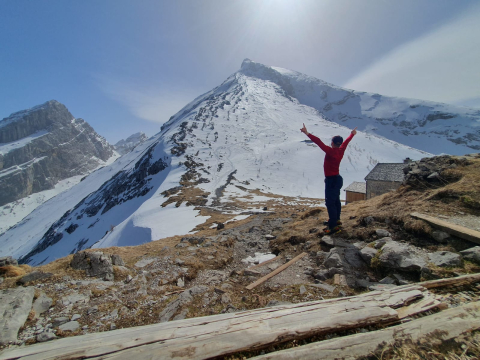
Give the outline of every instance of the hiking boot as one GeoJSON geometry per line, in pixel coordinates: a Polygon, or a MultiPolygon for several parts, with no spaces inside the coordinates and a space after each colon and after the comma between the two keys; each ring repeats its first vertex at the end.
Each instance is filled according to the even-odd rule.
{"type": "Polygon", "coordinates": [[[328,227],[323,230],[326,235],[330,235],[335,234],[341,232],[341,230],[339,226],[337,226],[332,229],[328,228],[328,227]]]}
{"type": "MultiPolygon", "coordinates": [[[[341,220],[337,220],[337,225],[340,226],[342,225],[342,221],[341,220]]],[[[328,226],[328,221],[324,221],[323,224],[324,225],[328,226]]]]}

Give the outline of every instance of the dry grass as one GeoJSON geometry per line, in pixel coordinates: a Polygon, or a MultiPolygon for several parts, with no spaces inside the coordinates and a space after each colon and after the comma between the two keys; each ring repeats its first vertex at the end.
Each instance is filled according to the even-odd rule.
{"type": "Polygon", "coordinates": [[[14,278],[22,276],[30,272],[32,268],[30,266],[26,265],[21,265],[17,266],[13,265],[5,265],[7,266],[0,267],[0,276],[2,276],[8,278],[14,278]]]}

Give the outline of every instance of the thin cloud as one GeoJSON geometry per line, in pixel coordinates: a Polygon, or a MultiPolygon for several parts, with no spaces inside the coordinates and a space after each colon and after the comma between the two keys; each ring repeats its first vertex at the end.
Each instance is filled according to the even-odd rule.
{"type": "Polygon", "coordinates": [[[459,103],[465,100],[480,97],[480,5],[474,5],[467,11],[449,23],[435,30],[430,33],[398,47],[345,84],[345,87],[357,90],[375,92],[386,95],[399,96],[451,103],[459,103]]]}
{"type": "Polygon", "coordinates": [[[123,83],[122,81],[109,79],[102,77],[97,77],[98,84],[105,94],[114,100],[126,106],[133,115],[141,119],[156,123],[163,124],[171,117],[201,93],[191,89],[187,89],[169,88],[168,90],[159,88],[145,87],[123,83]]]}

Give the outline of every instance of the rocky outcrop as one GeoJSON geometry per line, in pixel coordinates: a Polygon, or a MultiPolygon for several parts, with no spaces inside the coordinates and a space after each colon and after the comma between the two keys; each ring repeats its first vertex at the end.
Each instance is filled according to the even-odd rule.
{"type": "Polygon", "coordinates": [[[119,255],[108,255],[101,252],[87,252],[83,251],[75,254],[70,264],[71,267],[78,270],[85,270],[87,276],[96,277],[100,277],[105,280],[110,281],[114,280],[113,265],[124,266],[124,262],[119,255]]]}
{"type": "Polygon", "coordinates": [[[0,121],[0,186],[2,190],[0,194],[0,206],[34,193],[53,188],[58,181],[72,176],[86,174],[97,167],[104,161],[108,160],[114,153],[113,147],[102,137],[97,134],[89,124],[82,119],[75,119],[64,105],[53,100],[33,108],[15,113],[0,121]]]}

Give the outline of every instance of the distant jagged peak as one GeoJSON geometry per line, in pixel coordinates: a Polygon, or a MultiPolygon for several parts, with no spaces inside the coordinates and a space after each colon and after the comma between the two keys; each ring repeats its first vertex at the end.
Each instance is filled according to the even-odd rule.
{"type": "Polygon", "coordinates": [[[123,139],[117,142],[114,146],[115,150],[122,155],[126,154],[132,150],[137,146],[142,143],[146,141],[148,138],[143,132],[137,132],[137,133],[130,135],[127,139],[123,139]]]}

